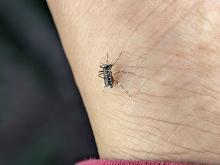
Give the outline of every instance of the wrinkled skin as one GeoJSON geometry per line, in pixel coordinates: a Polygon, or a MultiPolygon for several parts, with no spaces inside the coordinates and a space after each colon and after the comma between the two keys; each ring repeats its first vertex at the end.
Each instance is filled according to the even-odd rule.
{"type": "Polygon", "coordinates": [[[220,164],[220,1],[216,0],[137,0],[67,0],[63,1],[47,0],[56,24],[67,56],[87,110],[91,123],[101,158],[128,159],[150,159],[171,160],[192,161],[216,164],[220,164]],[[97,76],[100,64],[106,60],[106,55],[108,51],[110,60],[116,58],[122,50],[124,54],[113,69],[116,71],[121,70],[130,72],[118,74],[114,77],[131,93],[130,98],[116,85],[111,89],[103,89],[103,80],[97,76]]]}

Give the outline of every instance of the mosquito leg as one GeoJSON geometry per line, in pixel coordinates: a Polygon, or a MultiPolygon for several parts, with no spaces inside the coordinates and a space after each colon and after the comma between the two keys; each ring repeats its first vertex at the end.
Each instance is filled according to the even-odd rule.
{"type": "Polygon", "coordinates": [[[108,54],[107,52],[107,57],[106,64],[108,64],[108,54]]]}
{"type": "Polygon", "coordinates": [[[116,64],[119,59],[122,55],[122,50],[120,54],[118,57],[115,61],[114,63],[112,60],[111,64],[112,62],[112,66],[116,64]]]}
{"type": "Polygon", "coordinates": [[[135,74],[134,73],[126,71],[119,71],[112,74],[115,75],[119,73],[131,74],[135,74]]]}
{"type": "Polygon", "coordinates": [[[118,81],[114,80],[119,86],[120,87],[129,95],[130,98],[131,96],[129,93],[118,81]]]}
{"type": "Polygon", "coordinates": [[[104,79],[104,77],[100,75],[97,75],[101,78],[104,79]]]}
{"type": "Polygon", "coordinates": [[[122,71],[119,71],[114,73],[111,75],[115,75],[121,72],[122,71]]]}
{"type": "Polygon", "coordinates": [[[115,59],[114,57],[113,60],[112,59],[111,64],[113,64],[113,62],[115,59]]]}

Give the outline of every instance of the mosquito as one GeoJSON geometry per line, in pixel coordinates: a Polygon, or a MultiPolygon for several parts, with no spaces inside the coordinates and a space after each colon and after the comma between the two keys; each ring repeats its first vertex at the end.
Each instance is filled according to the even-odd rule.
{"type": "Polygon", "coordinates": [[[116,84],[125,92],[130,96],[129,92],[117,81],[115,80],[113,76],[120,73],[128,73],[123,71],[117,71],[119,72],[112,73],[112,67],[117,63],[119,59],[122,55],[122,52],[121,52],[117,59],[113,62],[109,63],[108,58],[108,52],[107,55],[107,59],[105,64],[100,65],[101,70],[98,72],[98,76],[102,78],[103,80],[104,78],[104,84],[105,86],[103,87],[108,87],[113,88],[114,83],[118,83],[116,84]]]}

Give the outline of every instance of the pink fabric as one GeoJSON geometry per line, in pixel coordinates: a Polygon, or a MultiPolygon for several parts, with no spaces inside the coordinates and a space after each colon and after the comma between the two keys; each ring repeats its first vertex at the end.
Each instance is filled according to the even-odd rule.
{"type": "Polygon", "coordinates": [[[76,164],[79,165],[197,165],[199,164],[192,163],[188,163],[174,162],[170,162],[154,161],[141,161],[125,160],[103,160],[91,159],[89,160],[82,161],[76,164]]]}

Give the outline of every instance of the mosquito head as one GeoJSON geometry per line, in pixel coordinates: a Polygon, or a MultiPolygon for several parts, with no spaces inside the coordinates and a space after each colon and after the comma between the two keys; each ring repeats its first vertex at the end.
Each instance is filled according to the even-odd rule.
{"type": "Polygon", "coordinates": [[[106,69],[111,69],[113,65],[111,64],[103,64],[99,67],[106,69]]]}
{"type": "Polygon", "coordinates": [[[111,69],[113,65],[111,64],[105,64],[102,66],[106,69],[112,70],[111,69]]]}

